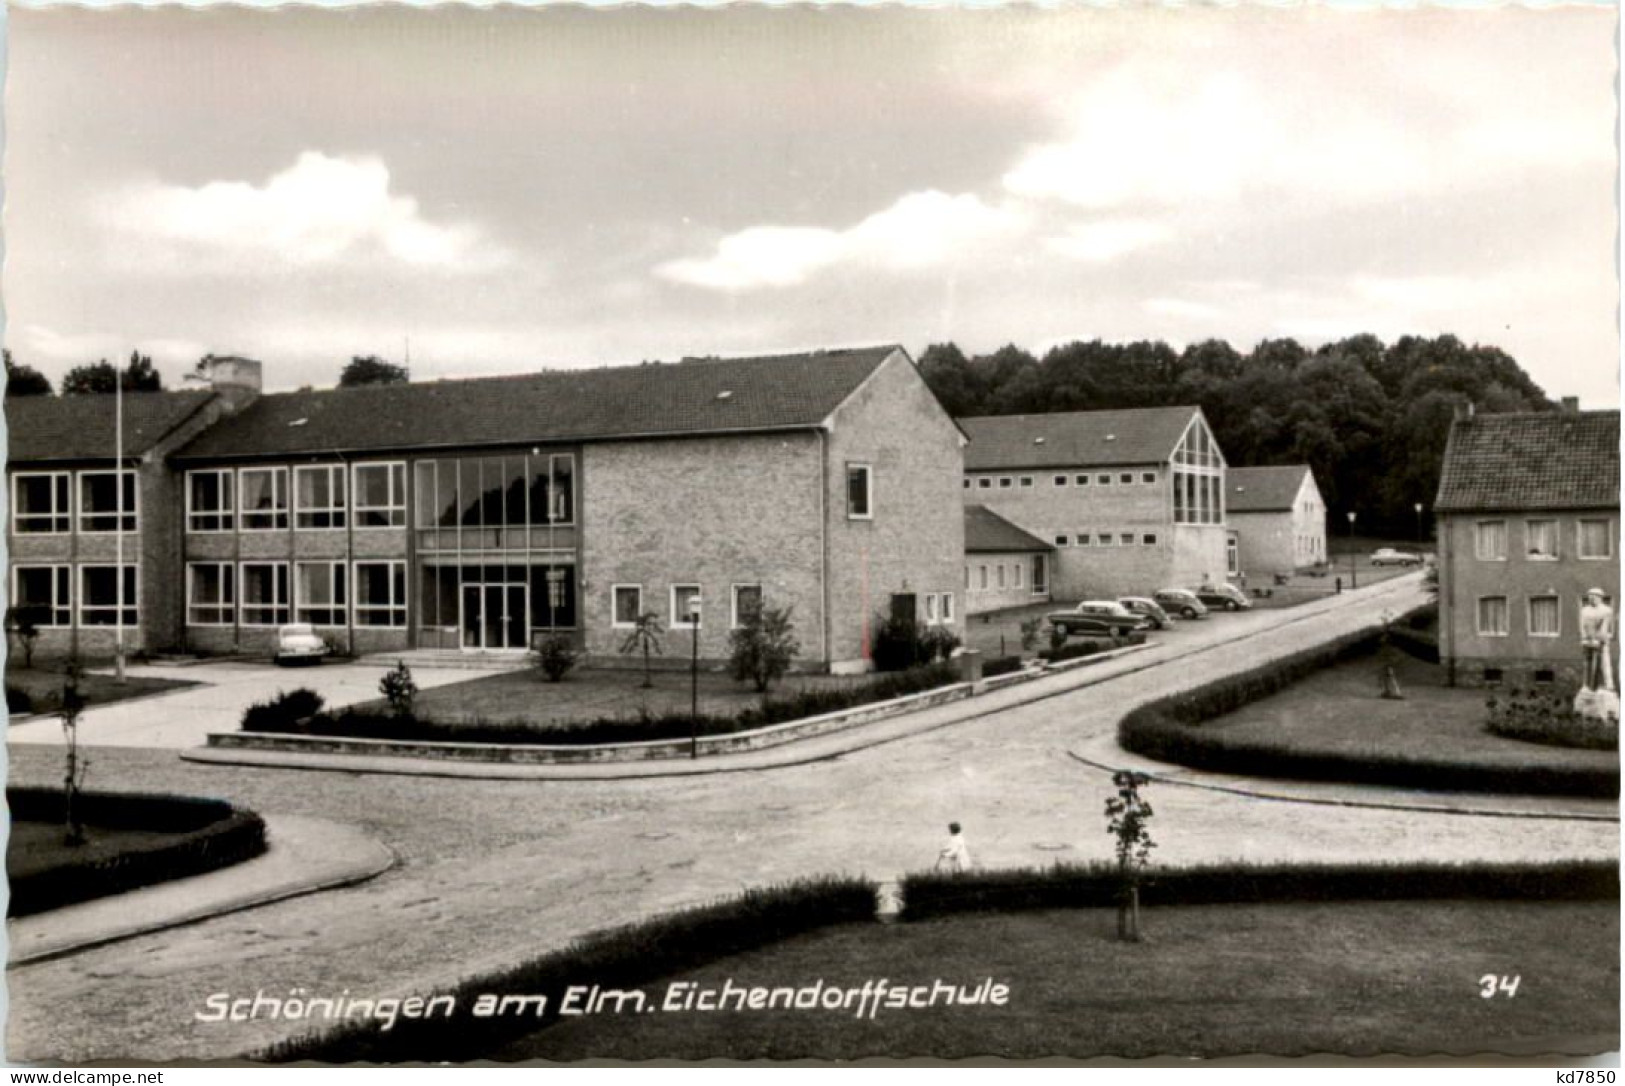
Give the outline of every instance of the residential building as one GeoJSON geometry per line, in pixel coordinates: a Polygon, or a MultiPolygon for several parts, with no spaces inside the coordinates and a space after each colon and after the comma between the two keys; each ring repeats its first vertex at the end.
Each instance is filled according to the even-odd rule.
{"type": "Polygon", "coordinates": [[[1045,602],[1050,599],[1049,573],[1053,550],[1049,544],[1016,526],[982,505],[971,504],[964,507],[965,570],[965,612],[975,614],[1045,602]]]}
{"type": "Polygon", "coordinates": [[[279,624],[308,621],[339,646],[361,654],[404,649],[522,651],[548,635],[566,634],[593,657],[613,657],[640,614],[653,613],[667,631],[668,652],[687,657],[691,602],[701,598],[698,655],[711,662],[727,656],[730,632],[755,605],[792,607],[803,665],[845,671],[865,668],[875,617],[887,613],[956,616],[963,557],[963,517],[955,501],[965,436],[943,410],[904,349],[885,347],[742,359],[723,359],[264,395],[171,457],[184,486],[184,644],[193,651],[266,653],[279,624]]]}
{"type": "MultiPolygon", "coordinates": [[[[1577,679],[1582,655],[1578,636],[1579,614],[1587,590],[1601,587],[1617,610],[1619,603],[1620,417],[1618,411],[1566,412],[1477,415],[1456,418],[1449,435],[1435,508],[1437,518],[1441,657],[1454,682],[1470,684],[1577,679]]],[[[1615,676],[1619,657],[1617,639],[1614,646],[1615,676]]]]}
{"type": "Polygon", "coordinates": [[[1223,580],[1226,568],[1225,461],[1199,406],[967,418],[958,420],[969,437],[961,493],[966,504],[982,505],[1054,548],[1049,586],[1055,598],[1065,600],[1145,594],[1160,588],[1223,580]]]}
{"type": "Polygon", "coordinates": [[[1289,573],[1327,562],[1327,509],[1310,467],[1304,464],[1256,467],[1229,467],[1227,474],[1226,518],[1237,542],[1236,567],[1230,572],[1254,577],[1289,573]]]}

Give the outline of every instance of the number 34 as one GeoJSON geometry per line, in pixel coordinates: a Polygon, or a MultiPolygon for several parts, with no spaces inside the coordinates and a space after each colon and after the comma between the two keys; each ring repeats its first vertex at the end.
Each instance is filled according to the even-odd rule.
{"type": "Polygon", "coordinates": [[[1484,999],[1491,999],[1499,995],[1503,995],[1510,999],[1516,995],[1521,979],[1521,975],[1505,975],[1487,974],[1479,979],[1480,991],[1480,997],[1484,999]]]}

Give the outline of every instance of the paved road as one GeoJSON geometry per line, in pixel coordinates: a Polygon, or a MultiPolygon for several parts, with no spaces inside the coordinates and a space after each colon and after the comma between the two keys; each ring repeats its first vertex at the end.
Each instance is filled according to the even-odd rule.
{"type": "MultiPolygon", "coordinates": [[[[1332,636],[1420,597],[1409,579],[1346,597],[1335,607],[1268,633],[1291,613],[1224,616],[1167,653],[1164,663],[1095,686],[822,762],[750,773],[609,782],[472,781],[185,764],[164,750],[97,751],[92,783],[227,795],[268,811],[359,823],[398,852],[400,866],[371,883],[227,917],[11,972],[8,1053],[13,1059],[211,1058],[243,1052],[300,1031],[283,1023],[202,1024],[192,1019],[210,993],[288,992],[405,995],[564,945],[574,935],[758,885],[821,871],[888,877],[929,865],[948,819],[963,821],[975,861],[995,867],[1107,856],[1101,811],[1110,780],[1067,752],[1111,730],[1128,703],[1332,636]],[[1206,649],[1248,630],[1257,636],[1206,649]]],[[[1155,795],[1158,860],[1184,864],[1239,856],[1254,859],[1518,858],[1617,855],[1618,825],[1553,819],[1513,819],[1297,804],[1169,785],[1155,795]]],[[[13,776],[29,782],[52,779],[57,764],[49,748],[13,748],[13,776]]]]}

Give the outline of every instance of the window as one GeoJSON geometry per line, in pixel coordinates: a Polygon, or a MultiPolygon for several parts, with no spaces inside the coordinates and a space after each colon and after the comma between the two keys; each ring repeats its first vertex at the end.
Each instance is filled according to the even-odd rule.
{"type": "Polygon", "coordinates": [[[1157,472],[1153,471],[1141,472],[1140,480],[1142,484],[1151,485],[1157,483],[1157,472]]]}
{"type": "Polygon", "coordinates": [[[989,477],[980,477],[977,481],[978,487],[982,489],[990,489],[992,486],[992,479],[989,477]]]}
{"type": "Polygon", "coordinates": [[[1057,475],[1053,477],[1053,485],[1056,487],[1066,487],[1068,484],[1068,476],[1064,475],[1057,475]]]}
{"type": "Polygon", "coordinates": [[[355,602],[354,612],[356,625],[375,627],[404,627],[407,623],[406,567],[403,561],[354,562],[355,602]]]}
{"type": "Polygon", "coordinates": [[[1043,595],[1048,593],[1047,580],[1047,556],[1040,554],[1032,556],[1032,595],[1043,595]]]}
{"type": "Polygon", "coordinates": [[[1090,477],[1086,474],[1079,474],[1074,477],[1074,485],[1081,487],[1090,485],[1090,477]]]}
{"type": "Polygon", "coordinates": [[[847,514],[849,519],[872,519],[872,467],[867,464],[847,464],[847,514]]]}
{"type": "Polygon", "coordinates": [[[1507,555],[1506,546],[1506,522],[1498,521],[1479,521],[1475,527],[1475,554],[1477,559],[1486,561],[1505,560],[1507,555]]]}
{"type": "Polygon", "coordinates": [[[1098,547],[1109,547],[1113,545],[1113,538],[1112,534],[1103,532],[1104,533],[1098,533],[1096,542],[1098,547]]]}
{"type": "Polygon", "coordinates": [[[732,628],[740,628],[752,612],[760,612],[763,605],[763,594],[761,584],[737,584],[732,586],[732,628]]]}
{"type": "Polygon", "coordinates": [[[1534,682],[1538,684],[1551,684],[1555,682],[1555,671],[1552,669],[1536,669],[1533,673],[1534,682]]]}
{"type": "Polygon", "coordinates": [[[227,626],[232,625],[235,607],[235,569],[230,563],[196,563],[187,565],[187,624],[201,626],[227,626]]]}
{"type": "Polygon", "coordinates": [[[1061,534],[1054,537],[1056,546],[1061,547],[1067,546],[1069,543],[1069,536],[1065,534],[1061,534]]]}
{"type": "Polygon", "coordinates": [[[295,525],[301,529],[341,529],[346,526],[345,471],[341,465],[297,466],[294,471],[295,505],[295,525]]]}
{"type": "Polygon", "coordinates": [[[1097,485],[1102,486],[1108,486],[1112,484],[1112,475],[1103,473],[1097,475],[1095,480],[1097,485]]]}
{"type": "Polygon", "coordinates": [[[1549,519],[1526,521],[1526,547],[1527,555],[1530,559],[1545,560],[1554,560],[1559,557],[1557,521],[1549,519]]]}
{"type": "Polygon", "coordinates": [[[1557,596],[1534,596],[1528,600],[1528,610],[1529,634],[1534,637],[1558,637],[1560,633],[1560,604],[1557,596]]]}
{"type": "Polygon", "coordinates": [[[346,594],[345,565],[341,562],[301,562],[296,565],[295,587],[296,593],[296,621],[313,625],[336,626],[345,625],[346,594]]]}
{"type": "Polygon", "coordinates": [[[955,621],[955,607],[954,594],[950,592],[942,594],[942,621],[946,624],[953,624],[955,621]]]}
{"type": "Polygon", "coordinates": [[[1578,557],[1588,560],[1609,559],[1613,557],[1613,540],[1612,521],[1605,519],[1581,519],[1578,524],[1578,557]]]}
{"type": "Polygon", "coordinates": [[[127,469],[119,471],[86,471],[79,474],[79,531],[87,533],[135,532],[138,526],[136,472],[127,469]]]}
{"type": "Polygon", "coordinates": [[[121,626],[129,627],[138,625],[138,573],[135,564],[119,565],[88,565],[80,567],[80,624],[86,626],[121,626]]]}
{"type": "Polygon", "coordinates": [[[1134,474],[1131,472],[1123,472],[1118,477],[1118,483],[1122,485],[1132,485],[1134,482],[1134,474]]]}
{"type": "Polygon", "coordinates": [[[240,624],[247,626],[276,626],[289,623],[289,573],[287,563],[243,563],[239,570],[240,602],[240,624]]]}
{"type": "Polygon", "coordinates": [[[964,489],[971,489],[973,484],[971,477],[965,477],[963,481],[963,485],[964,489]]]}
{"type": "Polygon", "coordinates": [[[243,531],[264,531],[288,528],[287,474],[285,468],[272,468],[243,468],[239,473],[239,513],[243,531]]]}
{"type": "Polygon", "coordinates": [[[1479,597],[1477,604],[1477,631],[1479,635],[1499,637],[1506,636],[1508,632],[1508,602],[1505,596],[1479,597]]]}
{"type": "Polygon", "coordinates": [[[1010,477],[1000,477],[998,480],[998,484],[1000,488],[1012,488],[1014,480],[1010,477]]]}
{"type": "Polygon", "coordinates": [[[14,568],[12,601],[18,609],[31,611],[36,627],[66,627],[71,625],[71,567],[64,565],[48,566],[19,566],[14,568]]]}
{"type": "Polygon", "coordinates": [[[671,587],[671,615],[670,626],[674,629],[680,626],[685,627],[693,626],[703,629],[703,614],[691,614],[691,604],[701,599],[700,585],[691,584],[678,584],[671,587]]]}
{"type": "Polygon", "coordinates": [[[939,604],[938,595],[934,593],[929,593],[925,595],[926,609],[925,621],[929,625],[939,625],[939,604]]]}
{"type": "Polygon", "coordinates": [[[1153,533],[1147,533],[1142,536],[1142,545],[1147,546],[1155,546],[1157,543],[1157,536],[1153,533]]]}
{"type": "MultiPolygon", "coordinates": [[[[353,470],[355,522],[359,528],[386,527],[403,527],[406,522],[405,465],[401,463],[356,464],[353,470]]],[[[524,491],[519,487],[509,487],[509,494],[523,503],[524,491]]]]}
{"type": "Polygon", "coordinates": [[[1119,543],[1123,546],[1132,546],[1135,542],[1135,535],[1132,533],[1121,533],[1119,537],[1119,543]]]}
{"type": "Polygon", "coordinates": [[[71,475],[65,472],[14,474],[12,483],[13,530],[20,534],[67,534],[70,530],[70,497],[71,475]]]}
{"type": "Polygon", "coordinates": [[[1089,546],[1091,542],[1091,536],[1087,533],[1079,533],[1076,537],[1076,546],[1083,547],[1089,546]]]}
{"type": "Polygon", "coordinates": [[[996,568],[997,577],[996,575],[997,587],[1002,590],[1006,587],[1006,568],[1003,563],[999,563],[996,568]]]}
{"type": "Polygon", "coordinates": [[[644,613],[642,602],[642,585],[613,585],[612,590],[613,611],[612,626],[619,628],[632,628],[636,626],[638,618],[644,613]]]}
{"type": "Polygon", "coordinates": [[[986,564],[983,564],[978,567],[979,573],[979,589],[986,590],[989,586],[988,568],[986,564]]]}
{"type": "Polygon", "coordinates": [[[1019,485],[1024,488],[1028,488],[1034,486],[1034,478],[1029,476],[1022,476],[1019,481],[1019,485]]]}
{"type": "Polygon", "coordinates": [[[1503,669],[1496,667],[1485,667],[1482,673],[1484,683],[1500,683],[1503,679],[1503,669]]]}
{"type": "Polygon", "coordinates": [[[1018,562],[1012,566],[1013,578],[1013,588],[1020,589],[1024,587],[1024,567],[1018,562]]]}
{"type": "Polygon", "coordinates": [[[193,532],[231,532],[235,527],[234,473],[231,469],[193,471],[187,472],[187,530],[193,532]]]}

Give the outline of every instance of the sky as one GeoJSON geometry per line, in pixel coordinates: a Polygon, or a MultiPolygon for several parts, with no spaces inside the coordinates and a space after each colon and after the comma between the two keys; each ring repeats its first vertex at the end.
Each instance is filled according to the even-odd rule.
{"type": "Polygon", "coordinates": [[[700,9],[9,10],[5,102],[5,345],[54,380],[75,364],[144,351],[175,385],[205,351],[261,359],[268,389],[330,385],[353,354],[409,360],[415,380],[895,341],[915,353],[947,339],[973,354],[1012,342],[1036,352],[1076,339],[1227,340],[1244,351],[1263,338],[1291,335],[1311,346],[1349,334],[1449,334],[1508,350],[1551,395],[1578,394],[1586,407],[1618,406],[1615,11],[1605,6],[1526,10],[1345,10],[1244,7],[1026,10],[700,9]]]}

